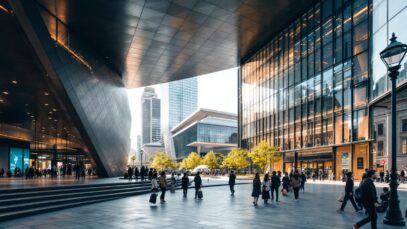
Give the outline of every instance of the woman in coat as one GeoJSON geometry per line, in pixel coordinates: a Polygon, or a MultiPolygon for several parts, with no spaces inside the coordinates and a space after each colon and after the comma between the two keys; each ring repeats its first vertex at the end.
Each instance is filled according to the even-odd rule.
{"type": "Polygon", "coordinates": [[[264,200],[264,204],[268,204],[267,203],[270,198],[270,183],[269,174],[267,174],[269,173],[265,174],[263,181],[262,190],[262,199],[264,200]]]}
{"type": "Polygon", "coordinates": [[[261,193],[261,183],[259,173],[257,173],[256,172],[255,177],[253,180],[253,186],[252,197],[254,198],[253,201],[253,205],[256,206],[257,206],[258,199],[261,193]]]}
{"type": "Polygon", "coordinates": [[[166,176],[165,172],[163,170],[160,175],[159,181],[159,185],[161,190],[160,200],[162,204],[163,203],[165,202],[165,194],[167,185],[166,176]]]}
{"type": "Polygon", "coordinates": [[[197,172],[197,173],[194,179],[195,191],[195,199],[199,198],[198,197],[198,192],[201,188],[202,184],[202,180],[200,176],[200,172],[197,172]]]}

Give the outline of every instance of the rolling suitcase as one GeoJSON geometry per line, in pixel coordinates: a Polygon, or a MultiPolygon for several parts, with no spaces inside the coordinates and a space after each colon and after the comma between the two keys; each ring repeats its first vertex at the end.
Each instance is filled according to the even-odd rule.
{"type": "Polygon", "coordinates": [[[199,189],[198,192],[198,198],[201,199],[203,198],[203,194],[201,189],[199,189]]]}
{"type": "Polygon", "coordinates": [[[157,194],[156,193],[152,193],[150,196],[149,202],[153,204],[155,204],[157,199],[157,194]]]}

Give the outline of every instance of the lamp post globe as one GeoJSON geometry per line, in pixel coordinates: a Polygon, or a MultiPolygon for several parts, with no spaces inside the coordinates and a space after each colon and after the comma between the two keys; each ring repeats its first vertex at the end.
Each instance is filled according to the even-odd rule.
{"type": "Polygon", "coordinates": [[[389,207],[383,222],[385,224],[399,226],[405,226],[405,222],[400,209],[398,196],[397,189],[398,185],[397,178],[397,119],[396,113],[397,111],[396,94],[396,90],[397,78],[401,64],[407,52],[407,45],[397,41],[397,38],[393,32],[390,44],[379,54],[382,60],[386,66],[388,71],[388,75],[391,81],[391,150],[391,171],[390,190],[389,207]]]}

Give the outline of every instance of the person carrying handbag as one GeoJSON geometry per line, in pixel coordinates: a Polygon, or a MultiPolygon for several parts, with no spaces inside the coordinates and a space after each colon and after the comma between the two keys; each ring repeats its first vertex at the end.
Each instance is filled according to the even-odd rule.
{"type": "Polygon", "coordinates": [[[269,174],[267,174],[269,173],[265,174],[263,182],[262,191],[262,199],[264,200],[264,204],[267,204],[269,199],[270,199],[270,183],[269,174]]]}
{"type": "Polygon", "coordinates": [[[159,187],[157,180],[157,174],[154,174],[152,180],[151,179],[152,188],[151,190],[152,192],[150,196],[150,200],[148,201],[152,204],[155,204],[156,202],[158,189],[159,187]]]}

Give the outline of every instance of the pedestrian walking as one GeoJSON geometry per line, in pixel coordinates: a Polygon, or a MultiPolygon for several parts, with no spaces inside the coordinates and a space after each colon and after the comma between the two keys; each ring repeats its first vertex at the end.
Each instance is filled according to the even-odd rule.
{"type": "Polygon", "coordinates": [[[380,171],[379,176],[380,174],[380,182],[384,182],[384,175],[385,175],[384,171],[380,171]]]}
{"type": "Polygon", "coordinates": [[[176,189],[176,182],[175,173],[172,173],[171,178],[171,190],[170,188],[171,193],[174,193],[176,189]]]}
{"type": "Polygon", "coordinates": [[[281,183],[279,176],[277,175],[275,171],[272,172],[271,183],[271,200],[274,200],[274,192],[275,194],[275,199],[277,203],[278,201],[279,193],[278,195],[280,185],[281,183]]]}
{"type": "Polygon", "coordinates": [[[300,176],[301,180],[301,184],[300,191],[301,189],[304,193],[305,192],[305,188],[306,176],[302,171],[300,176]]]}
{"type": "Polygon", "coordinates": [[[258,205],[258,200],[261,193],[261,185],[260,176],[258,172],[257,174],[256,172],[255,177],[253,180],[253,184],[252,197],[254,198],[253,201],[253,205],[256,206],[258,205]]]}
{"type": "Polygon", "coordinates": [[[155,174],[155,177],[154,175],[151,181],[152,188],[151,190],[152,192],[150,196],[150,201],[149,201],[151,204],[155,204],[156,202],[158,189],[159,187],[159,185],[157,181],[157,174],[155,174]]]}
{"type": "Polygon", "coordinates": [[[161,203],[167,202],[165,200],[165,195],[167,186],[166,175],[164,171],[162,171],[160,175],[159,182],[159,184],[161,191],[160,199],[161,203]]]}
{"type": "Polygon", "coordinates": [[[235,192],[234,188],[236,179],[236,174],[235,176],[234,171],[231,171],[229,177],[229,185],[231,193],[232,197],[233,196],[235,192]]]}
{"type": "Polygon", "coordinates": [[[363,183],[361,187],[362,195],[362,203],[368,214],[368,216],[362,220],[353,225],[353,228],[356,229],[361,227],[367,223],[369,222],[371,223],[371,227],[372,229],[376,229],[377,227],[377,219],[376,208],[381,206],[377,203],[377,197],[376,188],[373,182],[376,178],[375,171],[371,170],[366,173],[367,178],[363,181],[363,183]]]}
{"type": "Polygon", "coordinates": [[[283,184],[283,190],[282,190],[284,194],[284,191],[285,189],[287,194],[289,192],[290,180],[290,179],[287,172],[286,171],[285,175],[282,180],[283,184]]]}
{"type": "MultiPolygon", "coordinates": [[[[195,193],[195,199],[197,199],[198,197],[198,192],[202,190],[200,190],[202,185],[202,180],[200,176],[200,172],[197,172],[196,176],[194,177],[195,193]]],[[[202,198],[198,198],[200,199],[202,199],[202,198]]]]}
{"type": "Polygon", "coordinates": [[[133,168],[130,166],[129,165],[128,171],[128,175],[129,181],[132,181],[133,173],[133,168]]]}
{"type": "Polygon", "coordinates": [[[352,172],[348,172],[346,176],[347,176],[346,184],[345,189],[345,193],[343,201],[341,206],[339,210],[338,209],[338,213],[343,213],[345,207],[349,199],[352,204],[356,212],[359,212],[360,210],[357,206],[354,199],[354,182],[352,178],[352,172]]]}
{"type": "Polygon", "coordinates": [[[264,200],[264,204],[267,204],[269,199],[270,199],[270,182],[269,175],[270,174],[266,173],[263,180],[262,191],[262,199],[264,200]]]}
{"type": "Polygon", "coordinates": [[[386,171],[385,175],[386,173],[385,178],[385,182],[388,183],[389,183],[390,177],[389,171],[387,169],[386,171]]]}
{"type": "Polygon", "coordinates": [[[137,181],[138,180],[139,172],[138,167],[135,167],[134,172],[135,180],[137,181]]]}
{"type": "Polygon", "coordinates": [[[187,192],[189,184],[189,179],[187,175],[187,173],[184,173],[184,174],[182,178],[181,183],[183,191],[183,197],[186,198],[187,196],[187,192]]]}
{"type": "Polygon", "coordinates": [[[405,181],[405,171],[403,170],[401,170],[400,175],[400,184],[403,184],[405,181]]]}
{"type": "Polygon", "coordinates": [[[295,199],[298,199],[299,197],[299,190],[301,186],[301,179],[298,173],[299,172],[295,172],[291,181],[291,185],[292,185],[294,191],[294,195],[295,199]]]}
{"type": "Polygon", "coordinates": [[[145,167],[143,166],[141,166],[140,171],[141,181],[144,181],[145,171],[145,167]]]}

